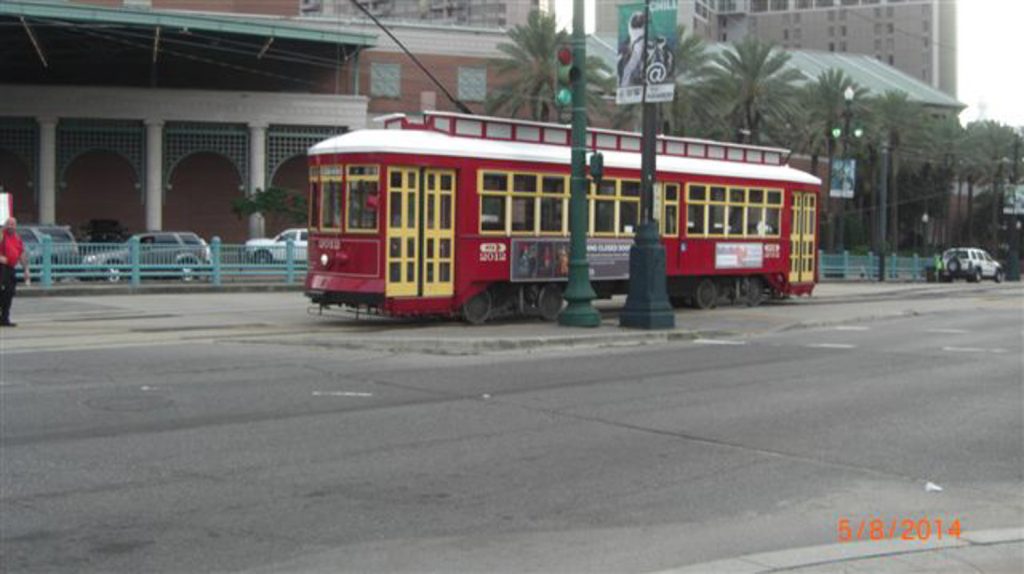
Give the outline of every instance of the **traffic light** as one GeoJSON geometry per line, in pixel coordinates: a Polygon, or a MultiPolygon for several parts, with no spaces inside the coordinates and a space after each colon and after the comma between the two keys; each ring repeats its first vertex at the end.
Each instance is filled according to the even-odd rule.
{"type": "Polygon", "coordinates": [[[580,75],[580,71],[574,62],[572,49],[568,46],[561,46],[557,53],[557,75],[558,85],[555,96],[555,102],[560,107],[565,107],[571,105],[573,97],[573,92],[574,86],[580,75]]]}

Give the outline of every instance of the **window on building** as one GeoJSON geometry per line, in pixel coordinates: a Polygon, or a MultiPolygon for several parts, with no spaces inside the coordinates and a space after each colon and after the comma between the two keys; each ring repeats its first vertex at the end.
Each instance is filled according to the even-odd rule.
{"type": "Polygon", "coordinates": [[[811,0],[796,0],[796,8],[802,10],[811,8],[812,2],[811,0]]]}
{"type": "Polygon", "coordinates": [[[370,92],[371,96],[376,97],[398,98],[401,94],[400,88],[401,72],[401,68],[400,64],[396,64],[372,62],[370,68],[371,81],[370,92]]]}
{"type": "Polygon", "coordinates": [[[847,34],[847,28],[845,25],[841,25],[843,26],[840,26],[840,35],[842,36],[846,36],[847,34]]]}
{"type": "Polygon", "coordinates": [[[819,8],[832,7],[834,4],[834,0],[815,0],[815,6],[819,8]]]}
{"type": "Polygon", "coordinates": [[[349,166],[346,171],[347,197],[346,205],[348,214],[346,229],[350,231],[377,231],[379,196],[378,168],[374,166],[349,166]]]}
{"type": "Polygon", "coordinates": [[[790,32],[788,29],[784,29],[786,30],[783,30],[783,39],[787,41],[788,41],[790,37],[790,32]]]}
{"type": "Polygon", "coordinates": [[[923,20],[922,23],[922,31],[926,33],[930,32],[931,28],[929,20],[923,20]]]}
{"type": "Polygon", "coordinates": [[[771,11],[785,11],[789,9],[789,0],[771,0],[771,11]]]}
{"type": "Polygon", "coordinates": [[[768,5],[768,0],[751,0],[750,7],[750,11],[755,13],[767,11],[768,5]]]}
{"type": "Polygon", "coordinates": [[[829,26],[828,29],[828,36],[830,37],[834,37],[835,33],[835,27],[833,26],[829,26]]]}
{"type": "Polygon", "coordinates": [[[886,30],[888,34],[893,34],[895,29],[893,23],[888,23],[886,26],[886,30]]]}
{"type": "Polygon", "coordinates": [[[882,24],[877,22],[874,25],[874,33],[879,36],[882,32],[882,24]]]}
{"type": "Polygon", "coordinates": [[[486,99],[487,91],[487,69],[484,67],[474,67],[460,66],[458,69],[458,96],[460,100],[467,102],[481,102],[486,99]]]}
{"type": "Polygon", "coordinates": [[[840,5],[847,6],[855,6],[859,4],[860,0],[842,0],[840,5]]]}
{"type": "Polygon", "coordinates": [[[891,65],[895,65],[894,62],[894,56],[893,54],[889,54],[888,57],[888,63],[891,65]]]}
{"type": "Polygon", "coordinates": [[[829,50],[830,52],[834,52],[835,50],[835,46],[834,42],[829,42],[828,47],[829,45],[829,50]]]}
{"type": "Polygon", "coordinates": [[[828,10],[827,17],[829,22],[834,22],[836,14],[835,11],[830,10],[829,12],[828,10]]]}

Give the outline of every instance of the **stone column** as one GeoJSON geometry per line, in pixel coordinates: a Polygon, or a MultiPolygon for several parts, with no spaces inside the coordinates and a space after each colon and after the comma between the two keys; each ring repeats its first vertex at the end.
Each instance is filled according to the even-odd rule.
{"type": "Polygon", "coordinates": [[[150,231],[162,230],[163,180],[163,120],[145,120],[146,136],[146,175],[144,199],[146,222],[146,229],[150,231]]]}
{"type": "Polygon", "coordinates": [[[56,222],[55,212],[56,206],[56,162],[57,142],[56,131],[58,119],[54,117],[42,117],[37,118],[40,128],[39,134],[38,215],[38,223],[51,224],[56,222]]]}
{"type": "MultiPolygon", "coordinates": [[[[248,194],[251,195],[257,191],[266,189],[266,135],[267,125],[254,123],[249,125],[250,144],[249,155],[249,187],[248,194]]],[[[252,214],[249,219],[249,238],[257,238],[265,236],[265,220],[261,214],[252,214]]]]}

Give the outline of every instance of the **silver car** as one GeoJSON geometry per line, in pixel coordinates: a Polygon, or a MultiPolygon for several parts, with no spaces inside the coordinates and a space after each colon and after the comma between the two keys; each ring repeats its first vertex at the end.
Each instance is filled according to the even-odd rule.
{"type": "Polygon", "coordinates": [[[211,259],[210,249],[205,240],[191,232],[172,232],[161,231],[136,234],[123,244],[113,249],[90,254],[82,258],[85,265],[94,265],[103,269],[103,274],[109,282],[119,282],[125,274],[131,273],[131,244],[134,239],[138,239],[140,272],[143,277],[178,278],[184,281],[191,281],[199,275],[203,267],[210,265],[211,259]]]}

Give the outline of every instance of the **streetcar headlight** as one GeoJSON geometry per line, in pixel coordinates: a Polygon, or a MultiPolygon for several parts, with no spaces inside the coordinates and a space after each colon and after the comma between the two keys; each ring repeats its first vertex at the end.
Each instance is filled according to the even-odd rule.
{"type": "Polygon", "coordinates": [[[320,257],[320,262],[322,267],[327,267],[329,262],[329,258],[328,254],[324,253],[322,253],[320,257]]]}

